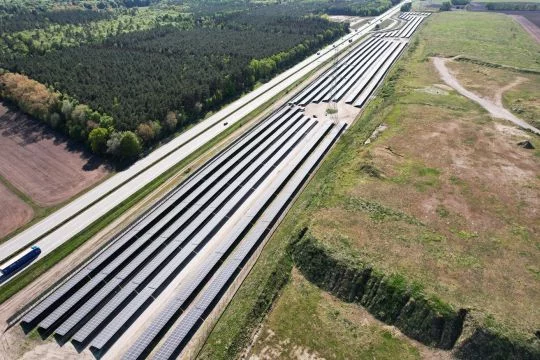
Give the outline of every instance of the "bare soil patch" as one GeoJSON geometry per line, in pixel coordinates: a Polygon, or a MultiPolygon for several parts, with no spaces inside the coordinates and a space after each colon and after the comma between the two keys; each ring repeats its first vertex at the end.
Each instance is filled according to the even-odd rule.
{"type": "Polygon", "coordinates": [[[68,343],[62,347],[55,342],[52,337],[44,342],[38,339],[38,335],[25,336],[25,335],[20,327],[15,327],[9,331],[0,335],[0,360],[13,360],[17,359],[22,360],[74,360],[95,359],[89,351],[85,351],[78,353],[72,345],[68,343]]]}
{"type": "Polygon", "coordinates": [[[9,190],[7,187],[0,183],[0,199],[2,206],[0,206],[0,238],[8,234],[32,219],[34,213],[32,207],[25,203],[9,190]]]}
{"type": "MultiPolygon", "coordinates": [[[[360,109],[351,105],[347,104],[343,101],[341,101],[336,103],[336,108],[337,112],[334,116],[338,121],[345,122],[351,124],[358,115],[360,113],[360,109]]],[[[332,115],[328,113],[329,103],[323,102],[318,103],[309,103],[305,108],[305,115],[314,118],[316,118],[320,121],[332,121],[332,115]]]]}
{"type": "Polygon", "coordinates": [[[0,152],[2,156],[0,160],[0,174],[21,191],[28,195],[36,204],[42,207],[48,207],[64,202],[105,177],[109,171],[103,161],[90,155],[74,143],[31,118],[19,112],[11,110],[0,102],[0,152]]]}

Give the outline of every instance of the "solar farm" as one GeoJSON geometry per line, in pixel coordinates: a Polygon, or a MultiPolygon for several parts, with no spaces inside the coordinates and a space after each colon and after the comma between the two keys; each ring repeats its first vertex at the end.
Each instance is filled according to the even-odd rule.
{"type": "Polygon", "coordinates": [[[222,151],[209,160],[186,180],[111,240],[106,247],[89,259],[63,283],[43,295],[22,317],[20,323],[26,333],[36,329],[43,338],[53,335],[59,344],[72,343],[79,352],[89,349],[96,358],[106,357],[130,359],[154,358],[169,359],[179,357],[196,332],[223,299],[223,294],[240,286],[237,280],[242,271],[249,270],[250,260],[257,256],[290,204],[330,149],[350,123],[323,116],[313,117],[306,114],[305,107],[311,103],[339,102],[354,106],[359,113],[406,46],[409,39],[428,13],[405,13],[400,16],[402,27],[391,32],[375,32],[361,42],[285,104],[255,125],[222,151]]]}
{"type": "Polygon", "coordinates": [[[410,12],[406,13],[402,13],[398,18],[405,21],[405,25],[399,29],[391,31],[386,31],[375,35],[377,37],[389,37],[410,38],[417,28],[425,18],[431,14],[429,13],[410,12]]]}
{"type": "Polygon", "coordinates": [[[408,43],[398,38],[409,38],[427,15],[426,13],[414,13],[410,15],[399,15],[405,22],[401,29],[390,32],[382,32],[376,33],[353,49],[349,54],[321,76],[294,98],[293,102],[304,107],[311,102],[317,103],[321,102],[343,102],[358,107],[362,107],[405,47],[408,43]]]}

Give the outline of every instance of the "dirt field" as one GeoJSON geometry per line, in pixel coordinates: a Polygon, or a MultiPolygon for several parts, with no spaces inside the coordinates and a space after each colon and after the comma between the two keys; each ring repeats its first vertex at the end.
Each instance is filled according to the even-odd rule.
{"type": "MultiPolygon", "coordinates": [[[[441,86],[442,80],[432,62],[426,60],[426,46],[421,42],[411,59],[402,66],[408,70],[395,85],[396,95],[391,104],[375,116],[389,127],[368,147],[349,146],[333,162],[339,165],[327,171],[331,179],[315,178],[317,198],[310,201],[317,209],[310,215],[312,232],[340,251],[355,254],[387,272],[402,274],[411,281],[421,285],[425,291],[457,307],[482,310],[487,324],[531,335],[536,331],[540,318],[540,289],[538,285],[540,256],[538,241],[540,237],[540,166],[539,137],[516,128],[512,123],[492,119],[484,109],[446,86],[441,86]],[[516,144],[526,138],[536,145],[537,150],[525,150],[516,144]]],[[[457,78],[472,91],[500,103],[506,92],[528,91],[535,81],[518,79],[529,75],[498,69],[499,78],[491,68],[479,69],[477,64],[453,63],[452,70],[457,70],[457,78]]]]}
{"type": "Polygon", "coordinates": [[[525,18],[530,22],[534,24],[538,27],[540,27],[540,11],[500,11],[503,13],[514,16],[521,16],[525,18]]]}
{"type": "Polygon", "coordinates": [[[12,111],[0,102],[0,152],[2,156],[0,160],[0,174],[15,187],[27,195],[40,207],[47,207],[62,203],[105,177],[109,172],[100,160],[90,156],[60,135],[20,113],[12,111]]]}
{"type": "Polygon", "coordinates": [[[0,208],[0,238],[8,234],[29,221],[30,221],[33,216],[33,210],[29,205],[25,203],[9,190],[7,187],[0,183],[0,197],[2,204],[0,208]]]}

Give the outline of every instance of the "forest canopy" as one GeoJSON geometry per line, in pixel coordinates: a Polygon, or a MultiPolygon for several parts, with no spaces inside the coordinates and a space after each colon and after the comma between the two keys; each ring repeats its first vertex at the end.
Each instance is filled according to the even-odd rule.
{"type": "MultiPolygon", "coordinates": [[[[46,106],[49,112],[36,114],[37,118],[83,142],[95,153],[123,159],[135,157],[126,153],[151,147],[162,139],[186,127],[250,90],[259,82],[265,81],[348,32],[348,24],[332,22],[319,15],[334,12],[348,14],[378,14],[392,6],[392,2],[384,0],[360,1],[331,1],[321,0],[278,2],[167,0],[62,1],[42,0],[25,7],[23,0],[11,9],[9,5],[0,6],[0,67],[14,74],[21,74],[29,81],[40,82],[56,100],[46,106]]],[[[2,94],[25,110],[28,106],[4,80],[2,94]]]]}

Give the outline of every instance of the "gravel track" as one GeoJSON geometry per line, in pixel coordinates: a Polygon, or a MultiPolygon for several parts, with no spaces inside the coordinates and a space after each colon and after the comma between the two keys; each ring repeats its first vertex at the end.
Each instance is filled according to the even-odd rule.
{"type": "Polygon", "coordinates": [[[492,101],[482,97],[464,88],[456,78],[454,77],[446,66],[446,62],[450,59],[435,57],[432,60],[434,65],[445,83],[462,95],[479,104],[490,113],[493,117],[507,120],[512,122],[521,128],[529,130],[535,134],[540,135],[540,130],[532,126],[523,120],[517,117],[508,110],[492,101]]]}

